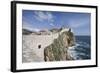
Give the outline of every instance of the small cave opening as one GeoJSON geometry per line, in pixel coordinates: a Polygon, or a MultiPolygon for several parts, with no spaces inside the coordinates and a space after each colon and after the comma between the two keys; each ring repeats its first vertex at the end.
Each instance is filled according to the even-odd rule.
{"type": "Polygon", "coordinates": [[[41,47],[41,45],[38,45],[38,49],[42,48],[41,47]]]}

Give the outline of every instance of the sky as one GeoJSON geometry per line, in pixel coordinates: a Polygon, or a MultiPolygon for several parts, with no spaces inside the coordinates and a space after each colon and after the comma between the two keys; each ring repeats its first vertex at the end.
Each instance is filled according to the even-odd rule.
{"type": "Polygon", "coordinates": [[[21,28],[37,31],[44,29],[60,28],[63,26],[64,26],[68,27],[72,29],[75,35],[90,35],[90,27],[91,19],[90,21],[91,17],[91,14],[89,13],[85,13],[69,12],[62,12],[48,11],[44,11],[28,10],[23,10],[22,13],[22,25],[23,27],[21,28]]]}

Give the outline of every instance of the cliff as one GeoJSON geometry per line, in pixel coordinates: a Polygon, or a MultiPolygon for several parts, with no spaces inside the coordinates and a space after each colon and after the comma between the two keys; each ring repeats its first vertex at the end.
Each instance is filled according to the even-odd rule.
{"type": "Polygon", "coordinates": [[[47,61],[58,61],[71,60],[73,59],[70,55],[68,51],[68,47],[73,46],[75,43],[75,38],[73,32],[72,33],[70,28],[68,31],[65,31],[61,33],[59,33],[59,35],[57,39],[54,39],[53,43],[48,46],[44,49],[44,60],[47,61]]]}

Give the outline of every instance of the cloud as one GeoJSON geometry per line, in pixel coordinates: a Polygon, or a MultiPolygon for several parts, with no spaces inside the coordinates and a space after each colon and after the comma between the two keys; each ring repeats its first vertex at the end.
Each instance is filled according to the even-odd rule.
{"type": "Polygon", "coordinates": [[[89,24],[90,20],[87,18],[81,18],[79,19],[69,20],[69,23],[70,27],[75,28],[82,27],[83,26],[87,26],[85,25],[89,24]]]}
{"type": "Polygon", "coordinates": [[[37,31],[37,32],[41,30],[41,29],[36,28],[32,26],[33,25],[25,21],[23,21],[23,27],[21,28],[26,29],[27,29],[31,31],[37,31]]]}
{"type": "Polygon", "coordinates": [[[54,26],[56,26],[52,23],[51,23],[48,25],[54,26]]]}
{"type": "Polygon", "coordinates": [[[48,25],[54,26],[53,21],[54,23],[54,17],[52,13],[50,12],[37,11],[34,12],[34,17],[39,21],[44,22],[45,21],[51,23],[48,25]]]}
{"type": "Polygon", "coordinates": [[[33,30],[33,26],[27,22],[25,21],[23,21],[23,29],[26,29],[33,30]]]}
{"type": "Polygon", "coordinates": [[[46,20],[51,21],[53,20],[53,15],[49,12],[37,11],[34,12],[35,15],[34,15],[37,20],[42,21],[46,20]]]}

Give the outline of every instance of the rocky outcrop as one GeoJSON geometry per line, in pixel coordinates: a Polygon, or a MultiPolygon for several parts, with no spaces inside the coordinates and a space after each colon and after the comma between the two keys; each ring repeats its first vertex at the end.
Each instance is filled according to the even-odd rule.
{"type": "Polygon", "coordinates": [[[70,31],[72,30],[70,28],[69,31],[65,31],[60,34],[58,32],[59,35],[57,39],[54,39],[53,43],[45,48],[44,51],[44,60],[47,61],[58,61],[71,60],[73,59],[68,52],[68,48],[69,46],[73,46],[75,42],[74,34],[70,31]]]}
{"type": "Polygon", "coordinates": [[[33,32],[27,29],[22,29],[22,34],[24,35],[28,35],[32,33],[33,32]]]}

